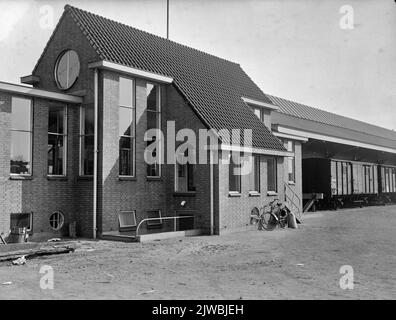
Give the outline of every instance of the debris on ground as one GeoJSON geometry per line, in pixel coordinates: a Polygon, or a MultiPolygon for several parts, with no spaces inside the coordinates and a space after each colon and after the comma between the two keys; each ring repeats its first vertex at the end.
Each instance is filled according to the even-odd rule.
{"type": "Polygon", "coordinates": [[[153,289],[151,290],[139,293],[136,295],[142,295],[155,292],[156,290],[153,289]]]}
{"type": "Polygon", "coordinates": [[[298,263],[297,266],[304,266],[304,264],[302,263],[298,263]]]}
{"type": "MultiPolygon", "coordinates": [[[[9,261],[17,261],[21,258],[28,259],[40,256],[58,254],[74,252],[76,248],[75,244],[51,245],[46,245],[36,248],[21,250],[12,251],[4,252],[0,252],[0,262],[9,261]]],[[[19,260],[23,262],[23,259],[19,260]]]]}
{"type": "Polygon", "coordinates": [[[22,265],[26,264],[26,260],[25,256],[23,256],[13,261],[12,262],[13,265],[22,265]]]}
{"type": "Polygon", "coordinates": [[[50,238],[52,239],[48,239],[47,242],[59,242],[62,240],[59,238],[50,238]]]}
{"type": "Polygon", "coordinates": [[[10,281],[6,281],[8,282],[3,282],[2,285],[10,285],[13,283],[10,281]]]}

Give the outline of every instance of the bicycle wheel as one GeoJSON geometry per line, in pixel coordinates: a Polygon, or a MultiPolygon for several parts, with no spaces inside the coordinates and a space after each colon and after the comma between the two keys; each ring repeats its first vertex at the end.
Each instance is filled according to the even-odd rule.
{"type": "Polygon", "coordinates": [[[278,222],[277,221],[276,217],[270,212],[264,212],[261,216],[260,223],[260,227],[265,230],[270,231],[274,230],[275,229],[278,222]]]}
{"type": "Polygon", "coordinates": [[[288,214],[286,210],[282,209],[279,212],[279,224],[282,229],[286,227],[288,224],[288,214]]]}

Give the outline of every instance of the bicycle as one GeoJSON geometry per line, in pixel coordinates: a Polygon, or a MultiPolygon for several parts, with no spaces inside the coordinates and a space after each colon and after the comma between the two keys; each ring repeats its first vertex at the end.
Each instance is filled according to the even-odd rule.
{"type": "Polygon", "coordinates": [[[264,230],[271,231],[275,229],[278,224],[282,229],[286,227],[288,223],[288,213],[286,208],[284,204],[277,199],[275,199],[266,204],[260,208],[254,207],[251,211],[251,218],[250,222],[252,225],[254,220],[258,224],[259,230],[264,230]]]}

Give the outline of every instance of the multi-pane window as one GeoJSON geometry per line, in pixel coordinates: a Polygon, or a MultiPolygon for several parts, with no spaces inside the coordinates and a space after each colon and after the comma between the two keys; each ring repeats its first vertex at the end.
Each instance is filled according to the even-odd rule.
{"type": "Polygon", "coordinates": [[[241,165],[240,161],[239,161],[232,156],[230,159],[229,168],[229,192],[233,192],[240,193],[241,191],[241,175],[240,173],[241,165]]]}
{"type": "MultiPolygon", "coordinates": [[[[295,181],[295,155],[288,157],[287,162],[288,160],[288,181],[292,183],[296,182],[295,181]]],[[[287,150],[290,152],[295,153],[295,142],[291,140],[288,140],[287,143],[287,150]]]]}
{"type": "Polygon", "coordinates": [[[120,77],[119,82],[119,176],[134,176],[135,162],[135,115],[134,92],[134,82],[130,79],[120,77]]]}
{"type": "MultiPolygon", "coordinates": [[[[158,85],[147,83],[146,91],[147,95],[147,110],[146,108],[147,125],[146,129],[161,129],[161,116],[160,112],[161,96],[161,87],[158,85]]],[[[161,173],[160,172],[160,163],[155,163],[153,164],[147,164],[147,177],[159,177],[161,173]]],[[[160,150],[156,150],[160,147],[158,146],[153,152],[152,156],[155,157],[161,154],[160,150]]],[[[155,142],[156,137],[152,137],[151,140],[147,141],[147,146],[155,142]]]]}
{"type": "Polygon", "coordinates": [[[258,155],[253,155],[252,158],[252,163],[251,161],[252,166],[251,170],[249,174],[249,191],[252,192],[260,192],[260,156],[258,155]]]}
{"type": "Polygon", "coordinates": [[[267,191],[270,192],[277,192],[277,159],[274,157],[270,158],[267,158],[267,191]]]}
{"type": "Polygon", "coordinates": [[[94,108],[87,106],[80,108],[80,176],[93,176],[94,158],[94,108]]]}
{"type": "Polygon", "coordinates": [[[31,175],[32,159],[32,103],[30,99],[13,97],[12,100],[11,125],[11,143],[10,166],[10,174],[31,175]]]}
{"type": "Polygon", "coordinates": [[[62,176],[66,175],[66,155],[67,133],[67,111],[65,106],[49,106],[48,111],[48,147],[47,170],[48,175],[62,176]]]}
{"type": "MultiPolygon", "coordinates": [[[[195,190],[195,181],[194,177],[195,173],[195,165],[188,162],[185,164],[176,163],[176,180],[175,191],[180,192],[196,191],[195,190]]],[[[188,157],[188,149],[183,156],[188,157]]]]}

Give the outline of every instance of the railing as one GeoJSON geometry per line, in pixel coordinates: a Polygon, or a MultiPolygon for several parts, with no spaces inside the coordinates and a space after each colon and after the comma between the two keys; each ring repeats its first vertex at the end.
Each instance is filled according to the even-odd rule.
{"type": "Polygon", "coordinates": [[[177,231],[177,221],[178,219],[187,218],[193,218],[194,220],[194,216],[171,216],[169,217],[150,218],[147,218],[140,221],[136,229],[136,238],[139,234],[139,230],[143,222],[151,221],[166,220],[174,219],[174,231],[177,231]]]}
{"type": "Polygon", "coordinates": [[[291,204],[296,210],[297,212],[295,213],[297,217],[297,218],[301,218],[301,200],[300,198],[288,184],[288,183],[285,182],[284,184],[284,188],[285,200],[286,202],[291,204]],[[288,191],[293,195],[291,196],[289,196],[288,191]],[[297,201],[297,205],[296,203],[297,201]]]}

